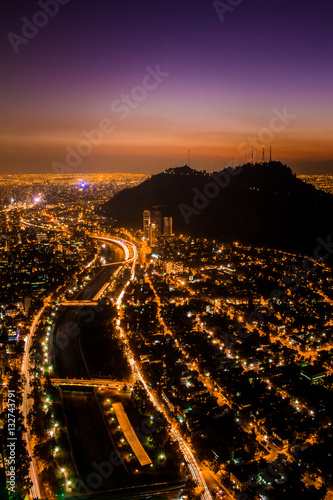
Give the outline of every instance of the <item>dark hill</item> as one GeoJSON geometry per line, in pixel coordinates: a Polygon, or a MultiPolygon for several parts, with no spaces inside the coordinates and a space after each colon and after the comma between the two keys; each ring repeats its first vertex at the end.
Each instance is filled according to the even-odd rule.
{"type": "Polygon", "coordinates": [[[278,162],[261,164],[247,164],[235,169],[226,169],[218,173],[209,174],[193,170],[186,166],[167,170],[151,177],[136,187],[122,191],[102,206],[101,210],[117,221],[119,225],[142,229],[142,214],[145,209],[151,209],[155,205],[166,205],[161,209],[164,216],[172,216],[174,232],[218,239],[225,241],[238,241],[255,245],[275,247],[312,254],[319,243],[315,240],[318,236],[326,241],[328,236],[333,234],[332,220],[333,210],[333,196],[317,189],[313,186],[302,181],[293,174],[290,168],[278,162]]]}

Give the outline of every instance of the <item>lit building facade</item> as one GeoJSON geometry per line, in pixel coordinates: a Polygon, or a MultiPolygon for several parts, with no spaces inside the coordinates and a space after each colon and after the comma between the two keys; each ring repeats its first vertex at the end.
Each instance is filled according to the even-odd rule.
{"type": "Polygon", "coordinates": [[[143,213],[143,229],[144,237],[147,241],[149,239],[150,235],[150,234],[151,214],[149,210],[145,210],[143,213]]]}
{"type": "Polygon", "coordinates": [[[163,234],[165,236],[171,236],[173,235],[172,230],[172,217],[164,217],[164,221],[163,234]]]}

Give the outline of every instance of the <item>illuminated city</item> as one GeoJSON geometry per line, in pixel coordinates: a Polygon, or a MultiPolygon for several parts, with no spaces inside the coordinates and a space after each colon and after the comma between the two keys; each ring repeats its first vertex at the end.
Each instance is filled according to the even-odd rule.
{"type": "Polygon", "coordinates": [[[2,98],[0,135],[0,500],[333,500],[333,129],[332,2],[241,0],[128,1],[14,0],[5,3],[2,18],[2,98]]]}
{"type": "Polygon", "coordinates": [[[5,410],[8,390],[20,394],[27,447],[22,449],[21,482],[37,498],[53,498],[54,494],[88,493],[130,485],[145,493],[149,482],[153,494],[162,482],[164,494],[171,499],[174,492],[186,499],[196,494],[205,498],[237,498],[241,492],[255,493],[259,490],[271,499],[283,494],[293,472],[291,487],[320,497],[332,480],[330,462],[331,417],[330,394],[333,386],[332,341],[332,273],[325,261],[276,250],[173,234],[171,217],[163,216],[169,208],[157,206],[143,212],[141,230],[124,229],[98,211],[106,200],[104,189],[116,193],[144,182],[145,177],[112,175],[48,179],[36,178],[34,184],[25,175],[2,178],[1,284],[1,410],[5,410]],[[34,458],[28,467],[28,454],[34,458]],[[22,479],[28,471],[30,479],[22,479]]]}

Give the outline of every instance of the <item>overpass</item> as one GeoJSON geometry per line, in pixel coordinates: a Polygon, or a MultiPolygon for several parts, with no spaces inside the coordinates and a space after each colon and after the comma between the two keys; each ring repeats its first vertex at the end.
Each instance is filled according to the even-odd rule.
{"type": "Polygon", "coordinates": [[[131,242],[115,236],[111,237],[107,235],[103,236],[90,233],[89,236],[97,240],[104,241],[102,242],[115,244],[123,250],[124,254],[124,260],[120,263],[124,264],[132,262],[136,260],[138,256],[137,248],[136,248],[135,244],[131,242]]]}
{"type": "MultiPolygon", "coordinates": [[[[67,386],[71,385],[74,386],[89,387],[93,387],[106,388],[120,390],[124,388],[125,386],[129,387],[133,384],[133,380],[131,379],[127,381],[121,381],[106,379],[68,379],[70,378],[63,379],[51,378],[51,384],[59,386],[67,386]]],[[[46,379],[41,379],[41,383],[46,382],[46,379]]]]}

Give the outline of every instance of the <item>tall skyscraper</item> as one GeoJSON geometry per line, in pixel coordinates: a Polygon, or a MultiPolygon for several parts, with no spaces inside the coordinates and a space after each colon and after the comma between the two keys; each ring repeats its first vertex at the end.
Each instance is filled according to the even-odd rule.
{"type": "Polygon", "coordinates": [[[150,225],[149,232],[149,245],[152,246],[156,245],[158,237],[159,237],[158,228],[156,224],[155,223],[151,223],[150,225]]]}
{"type": "Polygon", "coordinates": [[[165,236],[172,236],[172,217],[164,217],[164,221],[163,234],[165,236]]]}
{"type": "Polygon", "coordinates": [[[144,237],[147,241],[149,239],[150,235],[150,234],[151,214],[149,210],[145,210],[143,213],[143,227],[144,237]]]}
{"type": "Polygon", "coordinates": [[[157,237],[160,237],[162,234],[162,215],[161,211],[157,210],[152,211],[151,216],[151,224],[155,224],[157,237]]]}
{"type": "Polygon", "coordinates": [[[144,238],[149,241],[149,245],[152,246],[156,245],[157,241],[163,234],[168,236],[172,236],[172,218],[168,217],[162,218],[162,212],[156,208],[159,208],[153,206],[154,210],[145,210],[143,213],[143,226],[144,238]],[[164,223],[164,232],[163,229],[163,221],[164,223]]]}

